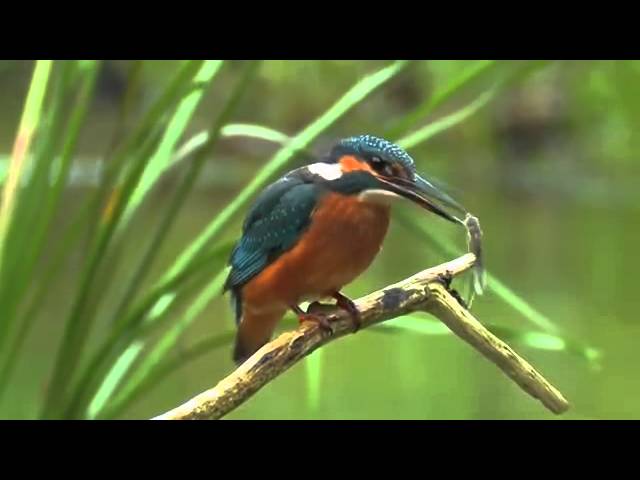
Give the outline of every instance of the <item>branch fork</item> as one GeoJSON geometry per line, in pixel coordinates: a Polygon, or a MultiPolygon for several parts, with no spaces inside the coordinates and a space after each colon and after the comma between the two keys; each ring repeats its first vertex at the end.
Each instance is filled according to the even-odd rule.
{"type": "MultiPolygon", "coordinates": [[[[452,331],[498,367],[524,391],[541,402],[546,408],[556,414],[561,414],[569,408],[569,403],[559,391],[509,346],[486,329],[463,305],[449,289],[450,280],[475,266],[476,257],[472,252],[456,259],[418,273],[406,279],[363,297],[354,302],[360,312],[361,330],[381,322],[416,311],[425,311],[437,317],[452,331]]],[[[153,419],[219,419],[246,401],[260,389],[300,360],[325,344],[353,332],[353,321],[349,314],[332,306],[319,306],[333,309],[328,317],[333,333],[312,322],[305,322],[295,330],[284,333],[265,345],[216,386],[198,395],[181,405],[153,419]]]]}

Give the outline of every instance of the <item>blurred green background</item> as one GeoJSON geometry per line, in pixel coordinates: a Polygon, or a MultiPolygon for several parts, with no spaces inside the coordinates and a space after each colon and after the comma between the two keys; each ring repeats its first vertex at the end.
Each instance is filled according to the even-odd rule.
{"type": "MultiPolygon", "coordinates": [[[[226,419],[640,419],[639,324],[636,319],[636,248],[640,241],[639,194],[640,61],[315,61],[213,62],[154,61],[52,62],[34,74],[35,61],[4,61],[0,63],[0,169],[5,189],[15,140],[28,93],[34,94],[35,132],[18,182],[13,213],[0,237],[4,243],[0,298],[0,418],[149,418],[182,403],[232,372],[231,337],[234,326],[228,299],[218,295],[222,268],[248,206],[239,195],[252,180],[256,188],[328,149],[338,138],[365,133],[405,141],[421,172],[441,184],[481,220],[486,266],[491,275],[488,291],[474,301],[472,311],[561,390],[573,405],[569,412],[557,418],[522,391],[483,357],[426,315],[402,319],[333,342],[274,380],[226,419]],[[284,146],[256,136],[246,124],[262,126],[292,137],[302,132],[307,153],[277,157],[266,173],[262,169],[284,146]],[[213,221],[215,230],[198,254],[176,268],[184,274],[145,304],[145,300],[213,221]],[[195,135],[208,130],[212,143],[183,156],[181,150],[195,135]],[[338,104],[325,125],[311,124],[338,104]],[[150,190],[128,196],[142,181],[150,190]],[[38,105],[37,88],[44,89],[38,105]]],[[[448,259],[466,249],[464,232],[409,205],[398,205],[385,248],[369,271],[344,291],[354,298],[448,259]]],[[[464,277],[453,284],[466,294],[464,277]]]]}

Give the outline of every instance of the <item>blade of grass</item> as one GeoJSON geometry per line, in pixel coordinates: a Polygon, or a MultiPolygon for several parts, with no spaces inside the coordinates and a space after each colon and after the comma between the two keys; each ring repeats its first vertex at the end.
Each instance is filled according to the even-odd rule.
{"type": "Polygon", "coordinates": [[[135,361],[143,346],[142,342],[136,342],[131,348],[127,349],[123,355],[117,360],[109,374],[105,380],[101,385],[93,400],[88,408],[87,415],[87,419],[95,419],[115,390],[125,374],[129,369],[131,364],[135,361]]]}
{"type": "MultiPolygon", "coordinates": [[[[11,263],[15,260],[7,249],[16,200],[19,190],[19,186],[25,171],[31,145],[39,123],[42,112],[45,94],[49,80],[52,67],[52,61],[40,60],[36,61],[13,147],[7,176],[2,193],[2,202],[0,206],[0,279],[3,279],[1,289],[11,288],[12,283],[5,280],[9,278],[11,263]]],[[[7,340],[12,321],[12,314],[0,319],[0,344],[7,340]]]]}
{"type": "MultiPolygon", "coordinates": [[[[125,294],[119,307],[116,311],[114,320],[118,320],[124,313],[129,303],[134,297],[152,266],[155,259],[182,206],[200,173],[205,162],[217,142],[220,130],[232,115],[251,81],[256,75],[259,62],[248,62],[243,74],[219,116],[214,121],[208,133],[207,143],[201,148],[192,162],[186,176],[180,185],[163,219],[160,223],[152,240],[129,285],[125,290],[125,294]]],[[[91,386],[101,378],[100,364],[104,364],[104,360],[100,359],[91,363],[84,376],[84,381],[79,381],[79,389],[73,400],[69,415],[78,414],[89,400],[93,392],[91,386]]],[[[125,326],[126,329],[134,325],[125,326]]],[[[108,348],[103,351],[112,350],[108,348]]]]}
{"type": "Polygon", "coordinates": [[[411,112],[400,119],[385,132],[385,136],[392,138],[396,138],[404,135],[426,117],[455,94],[460,92],[464,88],[490,73],[498,67],[499,63],[493,60],[481,60],[469,66],[457,76],[448,81],[446,85],[438,89],[411,112]]]}
{"type": "MultiPolygon", "coordinates": [[[[148,314],[147,319],[153,319],[153,322],[148,322],[138,328],[130,329],[115,347],[120,347],[116,353],[119,355],[113,365],[107,365],[108,369],[99,390],[107,391],[109,395],[105,394],[101,402],[103,407],[112,405],[112,396],[117,386],[114,382],[121,383],[124,378],[131,375],[134,370],[133,363],[142,352],[142,348],[148,344],[148,339],[158,328],[168,320],[183,315],[192,304],[191,300],[194,294],[209,285],[212,277],[219,268],[219,264],[216,268],[204,270],[197,275],[180,284],[176,289],[160,298],[148,314]],[[127,369],[118,370],[117,376],[114,371],[116,367],[124,358],[131,359],[127,364],[127,369]],[[106,382],[111,385],[105,386],[106,382]]],[[[94,409],[94,415],[102,416],[101,409],[94,409]]],[[[93,403],[97,400],[95,395],[90,402],[93,403]]],[[[78,414],[88,414],[87,410],[78,414]]]]}
{"type": "MultiPolygon", "coordinates": [[[[222,287],[227,273],[223,270],[215,278],[209,285],[195,300],[182,318],[166,333],[162,337],[141,362],[114,401],[115,404],[122,404],[123,408],[131,402],[136,389],[147,379],[156,366],[168,353],[174,346],[179,338],[190,324],[198,317],[214,297],[222,291],[222,287]]],[[[134,342],[127,350],[140,348],[138,342],[134,342]]]]}
{"type": "MultiPolygon", "coordinates": [[[[65,330],[52,377],[50,388],[43,411],[44,417],[56,417],[60,415],[72,379],[75,373],[94,318],[93,312],[97,307],[97,302],[100,297],[93,285],[108,246],[130,196],[141,176],[159,137],[155,132],[159,132],[163,125],[149,125],[146,131],[144,121],[134,138],[147,132],[142,144],[136,150],[135,160],[128,170],[122,187],[106,215],[101,216],[101,220],[80,280],[80,287],[73,304],[70,316],[66,323],[65,330]]],[[[191,75],[195,74],[196,69],[192,72],[193,65],[200,67],[198,62],[181,69],[168,88],[150,110],[157,118],[164,114],[164,110],[179,100],[181,95],[186,94],[184,84],[190,80],[192,76],[186,76],[185,71],[191,75]]],[[[128,155],[126,150],[122,152],[123,159],[128,155]]],[[[152,116],[147,115],[147,121],[150,121],[152,116]]]]}
{"type": "MultiPolygon", "coordinates": [[[[228,124],[223,127],[220,133],[221,137],[229,138],[234,137],[244,137],[266,141],[284,146],[290,143],[292,138],[283,133],[264,126],[252,124],[228,124]]],[[[176,153],[171,163],[167,166],[167,170],[174,167],[182,162],[207,142],[208,134],[205,130],[194,135],[185,142],[176,153]]],[[[314,158],[312,153],[303,148],[298,150],[297,153],[304,154],[310,158],[314,158]]]]}
{"type": "Polygon", "coordinates": [[[323,367],[323,349],[319,349],[309,355],[305,361],[306,384],[307,402],[308,410],[313,413],[317,413],[319,409],[321,384],[323,367]]]}
{"type": "MultiPolygon", "coordinates": [[[[50,290],[49,286],[70,254],[74,251],[82,233],[82,228],[85,224],[99,208],[100,200],[99,191],[90,202],[83,202],[80,208],[69,222],[62,235],[55,243],[54,250],[49,256],[49,263],[46,268],[46,274],[39,276],[38,289],[23,318],[30,318],[34,317],[40,304],[44,302],[50,290]]],[[[126,92],[119,110],[119,121],[114,138],[108,151],[112,151],[116,146],[116,141],[121,135],[123,129],[121,124],[125,122],[127,115],[131,109],[131,105],[142,67],[143,62],[137,61],[133,65],[129,75],[126,92]]],[[[65,185],[67,175],[64,158],[71,159],[73,142],[69,141],[65,147],[67,154],[63,153],[62,165],[59,171],[55,189],[60,191],[65,185]]],[[[78,127],[83,121],[76,119],[78,127]]]]}
{"type": "MultiPolygon", "coordinates": [[[[106,342],[104,342],[85,370],[82,378],[78,385],[82,385],[86,382],[92,382],[91,387],[95,388],[95,380],[103,382],[98,389],[108,396],[105,392],[112,392],[115,386],[111,385],[105,386],[105,382],[119,382],[121,377],[128,373],[127,368],[120,370],[118,376],[113,373],[114,365],[107,363],[114,358],[119,367],[133,361],[140,352],[127,354],[128,361],[120,364],[118,355],[129,349],[132,344],[141,340],[150,335],[163,324],[162,318],[166,318],[180,308],[181,304],[189,300],[192,293],[207,284],[225,262],[234,244],[233,242],[226,242],[212,250],[202,262],[172,278],[166,283],[156,288],[129,314],[128,319],[112,329],[106,342]],[[105,368],[105,374],[96,375],[96,379],[90,376],[99,369],[105,368]],[[151,318],[152,322],[142,322],[151,318]]],[[[66,416],[70,417],[81,415],[78,400],[86,400],[85,397],[74,397],[75,401],[70,403],[66,416]]]]}
{"type": "MultiPolygon", "coordinates": [[[[11,221],[17,189],[24,170],[26,158],[41,115],[43,102],[53,62],[49,60],[38,60],[35,65],[17,134],[14,142],[8,174],[2,194],[2,203],[0,207],[0,255],[3,255],[7,232],[11,221]]],[[[0,257],[3,264],[5,258],[0,257]]]]}
{"type": "MultiPolygon", "coordinates": [[[[564,351],[584,360],[594,369],[600,369],[601,351],[572,340],[569,340],[558,335],[542,332],[518,329],[502,325],[485,324],[488,329],[503,340],[523,345],[532,349],[550,351],[564,351]]],[[[420,315],[406,315],[381,324],[371,328],[370,330],[383,333],[402,332],[424,335],[447,335],[453,333],[443,323],[420,315]]]]}
{"type": "MultiPolygon", "coordinates": [[[[135,199],[130,196],[123,200],[121,187],[117,185],[111,192],[109,200],[101,216],[109,217],[114,205],[118,202],[123,202],[125,209],[121,219],[117,223],[111,248],[109,261],[102,268],[96,289],[106,291],[116,270],[122,254],[127,248],[125,236],[125,230],[131,227],[131,218],[135,210],[140,204],[147,192],[148,184],[143,187],[143,192],[139,189],[146,173],[155,176],[157,164],[165,162],[165,156],[170,155],[175,143],[182,132],[214,75],[218,70],[220,62],[187,62],[172,84],[177,87],[168,89],[179,95],[173,99],[179,103],[171,117],[168,110],[174,106],[169,102],[165,103],[167,111],[152,128],[162,133],[154,154],[148,159],[144,158],[145,164],[142,178],[137,181],[133,195],[138,191],[140,195],[135,199]],[[192,73],[193,78],[186,77],[186,73],[192,73]],[[189,80],[192,84],[184,83],[189,80]],[[183,82],[180,86],[177,81],[183,82]],[[155,161],[156,165],[150,163],[155,161]]],[[[133,296],[140,284],[134,282],[134,290],[124,292],[126,296],[133,296]]],[[[144,257],[143,263],[152,264],[151,258],[156,252],[152,252],[144,257]]],[[[164,217],[173,215],[171,207],[164,217]]],[[[169,226],[166,231],[160,233],[162,237],[168,232],[169,226]]],[[[157,237],[154,242],[161,241],[157,237]]],[[[158,102],[162,103],[162,96],[158,102]]],[[[140,271],[144,271],[143,265],[140,271]]]]}
{"type": "MultiPolygon", "coordinates": [[[[2,383],[7,383],[7,364],[14,361],[18,352],[9,348],[21,325],[16,323],[16,313],[20,299],[26,285],[26,278],[30,265],[30,249],[32,237],[28,235],[35,213],[29,194],[37,189],[43,168],[43,153],[50,149],[54,137],[45,135],[51,130],[42,127],[43,120],[55,121],[59,116],[62,104],[55,95],[53,108],[46,112],[44,107],[46,93],[51,82],[53,61],[36,61],[10,159],[7,175],[2,194],[2,202],[0,209],[0,395],[2,383]]],[[[68,77],[63,66],[63,75],[56,84],[57,90],[65,90],[68,77]]]]}
{"type": "MultiPolygon", "coordinates": [[[[284,145],[291,141],[291,137],[270,128],[258,125],[250,124],[227,124],[222,129],[220,135],[227,138],[232,137],[246,137],[263,140],[282,145],[284,145]]],[[[207,142],[208,138],[208,132],[203,131],[194,135],[182,145],[176,153],[171,163],[167,165],[166,170],[175,166],[191,155],[207,142]]]]}
{"type": "Polygon", "coordinates": [[[489,101],[495,97],[498,88],[493,87],[480,95],[472,102],[459,110],[424,126],[413,133],[395,142],[403,148],[408,150],[431,138],[437,134],[449,129],[461,123],[481,109],[483,106],[487,105],[489,101]]]}
{"type": "Polygon", "coordinates": [[[159,121],[164,118],[177,102],[186,96],[190,94],[192,90],[202,88],[201,84],[193,81],[195,76],[202,66],[205,61],[188,61],[179,67],[178,71],[158,98],[146,112],[130,136],[121,145],[116,148],[111,162],[107,172],[114,170],[125,160],[132,150],[136,149],[149,135],[151,131],[156,129],[159,121]]]}
{"type": "MultiPolygon", "coordinates": [[[[143,150],[143,144],[148,144],[154,132],[158,132],[166,125],[168,113],[181,98],[190,93],[191,89],[200,87],[191,85],[193,77],[200,68],[204,61],[186,61],[178,69],[176,74],[136,125],[132,133],[120,144],[114,147],[110,147],[109,152],[113,152],[108,160],[105,158],[101,181],[91,201],[88,210],[88,240],[85,253],[90,256],[91,240],[96,238],[97,231],[105,215],[109,215],[111,208],[118,199],[120,192],[120,187],[116,185],[123,171],[129,168],[136,168],[126,161],[131,159],[132,155],[143,150]]],[[[135,83],[138,76],[132,73],[125,97],[121,109],[121,119],[125,116],[131,106],[129,102],[131,92],[135,91],[135,83]]],[[[116,130],[114,134],[114,142],[119,134],[116,130]]]]}
{"type": "Polygon", "coordinates": [[[34,137],[28,162],[20,181],[21,187],[17,190],[14,203],[14,221],[10,227],[5,244],[5,274],[2,284],[13,290],[0,303],[4,306],[15,297],[16,283],[22,277],[24,262],[24,250],[30,246],[32,226],[37,222],[48,186],[49,175],[61,134],[63,112],[73,64],[65,62],[52,65],[46,96],[43,102],[43,113],[39,122],[37,133],[34,137]]]}
{"type": "Polygon", "coordinates": [[[98,301],[97,296],[101,294],[95,286],[101,264],[106,257],[107,248],[114,233],[128,196],[142,173],[145,162],[153,148],[153,138],[149,137],[148,143],[144,146],[139,154],[135,167],[130,170],[122,190],[122,200],[116,201],[112,210],[108,216],[102,220],[95,239],[92,243],[91,250],[80,277],[78,293],[75,297],[65,328],[51,380],[51,384],[43,410],[43,417],[50,418],[58,418],[64,405],[71,382],[75,373],[94,320],[94,314],[98,301]]]}
{"type": "MultiPolygon", "coordinates": [[[[108,167],[98,189],[89,201],[82,204],[80,210],[76,213],[58,242],[56,253],[51,256],[53,262],[40,282],[39,292],[34,297],[32,305],[27,311],[34,311],[39,303],[43,302],[48,290],[48,286],[59,270],[79,239],[85,224],[90,224],[85,237],[89,239],[94,238],[95,231],[102,216],[101,211],[106,193],[111,189],[126,156],[127,149],[133,149],[141,140],[153,125],[160,124],[164,110],[170,108],[172,103],[186,90],[185,82],[190,81],[189,75],[195,73],[198,67],[198,62],[187,62],[180,69],[164,91],[146,113],[132,134],[116,149],[116,141],[122,132],[122,126],[118,125],[112,144],[109,148],[110,152],[116,150],[113,160],[105,162],[108,167]]],[[[144,62],[136,62],[130,73],[126,91],[119,113],[120,122],[124,122],[132,107],[132,101],[144,62]]]]}
{"type": "MultiPolygon", "coordinates": [[[[52,188],[48,192],[47,198],[43,203],[43,220],[38,223],[40,227],[35,239],[33,251],[31,270],[39,254],[44,254],[42,247],[46,239],[45,234],[52,220],[61,196],[62,190],[68,178],[72,157],[82,124],[83,125],[94,90],[98,69],[97,64],[88,64],[81,72],[83,76],[68,125],[57,174],[54,176],[52,188]]],[[[28,309],[26,315],[22,317],[16,337],[10,347],[6,362],[2,364],[0,372],[0,398],[5,390],[23,344],[26,337],[31,328],[36,317],[35,311],[28,309]]]]}
{"type": "Polygon", "coordinates": [[[130,63],[127,73],[126,88],[124,94],[118,107],[117,122],[110,142],[105,153],[105,158],[110,158],[122,140],[125,134],[128,122],[135,104],[135,99],[140,96],[139,91],[141,84],[142,73],[146,62],[141,60],[137,60],[130,63]]]}
{"type": "Polygon", "coordinates": [[[3,317],[12,319],[13,311],[22,299],[26,285],[31,279],[36,260],[41,256],[41,248],[49,223],[49,213],[53,208],[52,195],[55,186],[51,181],[57,167],[56,154],[63,137],[63,119],[66,102],[66,96],[71,86],[70,80],[76,69],[76,62],[60,62],[53,71],[54,80],[48,112],[39,128],[40,132],[32,162],[33,168],[26,184],[21,190],[16,207],[16,215],[21,221],[14,223],[9,241],[12,247],[7,243],[8,252],[15,265],[8,269],[9,277],[5,277],[3,282],[8,288],[3,291],[4,295],[0,303],[3,307],[3,317]]]}
{"type": "MultiPolygon", "coordinates": [[[[40,118],[36,133],[29,134],[32,153],[27,160],[27,151],[22,153],[22,163],[12,165],[17,183],[13,187],[13,192],[6,205],[12,204],[11,211],[12,222],[7,225],[2,254],[2,265],[0,273],[0,310],[2,321],[0,328],[0,365],[7,359],[7,348],[15,334],[15,312],[25,285],[26,277],[29,270],[34,236],[32,231],[39,228],[38,217],[42,206],[44,194],[47,188],[47,171],[50,166],[58,136],[59,125],[62,114],[63,99],[70,78],[68,65],[61,64],[57,70],[52,65],[47,84],[52,86],[50,103],[43,98],[40,118]],[[43,105],[48,104],[48,108],[43,105]]],[[[9,181],[4,187],[10,187],[9,181]]]]}
{"type": "Polygon", "coordinates": [[[276,130],[262,126],[253,124],[227,124],[222,130],[222,136],[227,137],[231,137],[238,136],[259,139],[283,145],[291,141],[291,137],[276,130]]]}
{"type": "Polygon", "coordinates": [[[207,135],[207,141],[202,146],[191,163],[190,167],[172,200],[140,265],[138,270],[134,275],[127,289],[124,297],[114,316],[116,320],[123,317],[126,309],[142,283],[176,218],[194,184],[201,172],[206,160],[216,145],[222,127],[229,119],[239,103],[249,84],[256,74],[259,62],[250,62],[246,67],[243,75],[231,94],[222,111],[212,124],[207,135]]]}
{"type": "Polygon", "coordinates": [[[156,151],[150,160],[140,181],[133,193],[123,216],[123,223],[127,223],[129,218],[164,171],[171,163],[171,159],[177,144],[187,127],[206,90],[224,62],[216,59],[215,61],[205,61],[195,76],[194,81],[204,87],[193,91],[182,100],[177,108],[166,129],[163,137],[156,151]]]}
{"type": "Polygon", "coordinates": [[[124,397],[118,397],[101,411],[96,417],[102,419],[112,419],[117,417],[129,406],[138,399],[157,385],[168,376],[185,365],[216,349],[227,346],[232,342],[235,335],[234,330],[220,334],[211,336],[198,342],[183,353],[178,356],[165,359],[153,369],[151,373],[140,383],[135,388],[129,392],[129,396],[123,402],[124,397]]]}
{"type": "MultiPolygon", "coordinates": [[[[221,265],[225,263],[227,257],[234,245],[234,242],[226,242],[212,250],[202,262],[172,278],[149,293],[129,314],[127,320],[111,330],[109,337],[103,344],[85,371],[90,373],[103,366],[103,362],[109,368],[108,360],[116,358],[135,341],[144,339],[154,333],[162,324],[162,319],[167,317],[180,306],[180,296],[186,290],[188,300],[190,290],[201,288],[218,272],[221,265]]],[[[112,375],[108,372],[103,376],[97,376],[101,380],[112,375]]],[[[122,375],[128,373],[123,370],[122,375]]],[[[112,390],[108,387],[106,391],[112,390]]],[[[111,376],[111,380],[116,377],[111,376]]]]}
{"type": "MultiPolygon", "coordinates": [[[[538,311],[522,298],[494,276],[493,274],[487,272],[488,286],[488,291],[493,292],[508,305],[530,322],[544,330],[546,333],[555,334],[559,334],[559,328],[547,317],[538,311]]],[[[406,212],[402,211],[398,211],[394,217],[398,222],[410,232],[422,239],[428,238],[436,248],[445,254],[451,256],[461,255],[463,252],[461,250],[434,233],[432,228],[427,228],[420,222],[416,222],[416,220],[406,212]]]]}

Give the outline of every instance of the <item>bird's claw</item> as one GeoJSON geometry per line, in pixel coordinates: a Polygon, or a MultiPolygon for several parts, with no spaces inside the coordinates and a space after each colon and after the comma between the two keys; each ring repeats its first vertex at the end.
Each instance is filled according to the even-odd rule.
{"type": "MultiPolygon", "coordinates": [[[[311,313],[307,312],[299,316],[299,320],[301,324],[305,322],[311,322],[316,324],[321,329],[333,336],[333,329],[329,320],[329,316],[325,314],[321,313],[311,313]]],[[[311,308],[307,309],[311,311],[311,308]]]]}
{"type": "Polygon", "coordinates": [[[348,312],[353,320],[354,329],[353,333],[355,333],[361,328],[362,324],[361,317],[360,313],[355,304],[352,300],[338,292],[334,294],[338,307],[348,312]]]}
{"type": "Polygon", "coordinates": [[[446,271],[446,273],[438,275],[438,280],[442,283],[445,288],[460,304],[462,306],[466,309],[468,309],[468,305],[462,297],[458,292],[458,291],[451,287],[451,284],[453,279],[453,275],[450,271],[446,271]]]}
{"type": "Polygon", "coordinates": [[[445,273],[441,274],[438,275],[438,278],[441,283],[448,289],[450,288],[453,278],[453,273],[447,270],[445,273]]]}
{"type": "MultiPolygon", "coordinates": [[[[326,313],[327,309],[333,310],[333,306],[314,301],[307,307],[307,312],[299,316],[301,322],[306,321],[311,321],[317,323],[321,328],[330,332],[333,334],[333,330],[329,321],[330,314],[326,313]]],[[[336,291],[332,296],[336,301],[336,306],[349,314],[353,321],[354,329],[353,333],[358,331],[362,325],[360,313],[355,304],[352,300],[336,291]]]]}

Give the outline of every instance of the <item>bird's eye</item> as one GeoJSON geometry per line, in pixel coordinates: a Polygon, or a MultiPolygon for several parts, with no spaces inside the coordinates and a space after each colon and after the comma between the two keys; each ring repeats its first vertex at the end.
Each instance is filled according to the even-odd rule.
{"type": "Polygon", "coordinates": [[[377,156],[371,156],[370,159],[370,165],[376,172],[381,173],[385,175],[389,175],[391,173],[391,169],[389,163],[377,156]]]}

